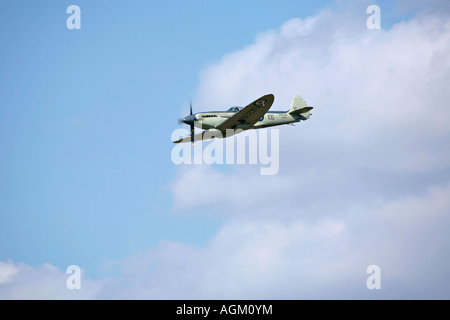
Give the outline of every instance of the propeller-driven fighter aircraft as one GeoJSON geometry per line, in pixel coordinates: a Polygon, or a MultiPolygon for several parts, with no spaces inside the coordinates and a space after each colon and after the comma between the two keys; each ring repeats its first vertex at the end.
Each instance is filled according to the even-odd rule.
{"type": "Polygon", "coordinates": [[[182,119],[180,121],[190,126],[190,135],[173,143],[195,142],[194,141],[210,139],[216,137],[228,137],[234,134],[241,132],[241,130],[256,129],[294,123],[306,120],[311,116],[310,110],[314,108],[307,105],[303,98],[297,95],[293,98],[290,109],[286,112],[280,111],[269,111],[274,101],[274,94],[267,94],[256,100],[245,107],[232,107],[225,111],[211,111],[192,114],[192,105],[190,105],[190,114],[182,119]],[[205,129],[202,133],[194,134],[194,127],[205,129]]]}

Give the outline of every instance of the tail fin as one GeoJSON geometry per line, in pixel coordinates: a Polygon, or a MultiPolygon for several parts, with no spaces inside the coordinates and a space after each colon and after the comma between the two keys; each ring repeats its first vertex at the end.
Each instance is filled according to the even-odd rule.
{"type": "Polygon", "coordinates": [[[313,109],[313,107],[309,107],[301,96],[297,95],[293,98],[291,105],[290,109],[289,109],[288,113],[293,114],[301,114],[306,113],[313,109]]]}

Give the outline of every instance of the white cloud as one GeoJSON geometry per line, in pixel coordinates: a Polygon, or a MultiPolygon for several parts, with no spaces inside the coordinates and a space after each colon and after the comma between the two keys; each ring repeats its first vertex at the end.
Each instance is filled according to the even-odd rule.
{"type": "Polygon", "coordinates": [[[0,284],[0,299],[7,299],[234,299],[371,298],[448,298],[450,290],[447,285],[448,273],[447,262],[449,258],[448,244],[450,240],[447,230],[450,220],[450,186],[443,188],[433,188],[420,197],[406,197],[383,204],[368,204],[364,207],[356,206],[340,217],[325,218],[318,222],[306,222],[301,218],[286,221],[277,217],[259,219],[239,217],[226,222],[208,246],[203,248],[165,240],[154,248],[137,252],[120,262],[122,273],[119,278],[98,280],[81,278],[82,290],[68,290],[66,286],[67,274],[48,264],[35,268],[22,264],[7,263],[17,272],[7,283],[0,284]],[[366,268],[373,264],[379,265],[382,273],[382,288],[379,292],[366,289],[366,268]]]}
{"type": "Polygon", "coordinates": [[[450,291],[443,280],[448,274],[446,264],[438,262],[448,261],[449,255],[447,248],[450,239],[446,231],[450,221],[450,187],[430,189],[425,195],[417,197],[408,196],[382,204],[368,203],[364,207],[356,206],[343,215],[310,223],[301,218],[286,220],[277,216],[260,218],[248,217],[238,217],[227,221],[207,247],[202,248],[166,241],[146,252],[138,252],[123,262],[124,283],[133,283],[133,290],[109,290],[104,292],[116,292],[119,296],[136,295],[141,298],[263,299],[298,298],[443,298],[449,297],[450,291]],[[366,268],[373,264],[379,265],[382,272],[382,290],[377,292],[366,289],[366,268]]]}
{"type": "Polygon", "coordinates": [[[10,281],[11,281],[12,278],[18,271],[17,267],[13,264],[11,260],[6,261],[8,262],[4,262],[0,261],[0,284],[6,283],[10,281]]]}
{"type": "Polygon", "coordinates": [[[281,204],[276,200],[290,194],[295,187],[295,182],[281,175],[267,176],[260,176],[259,171],[260,165],[258,164],[250,168],[237,166],[236,170],[231,173],[225,173],[219,172],[207,166],[188,166],[180,169],[178,178],[171,184],[171,188],[176,204],[176,210],[185,209],[203,209],[206,211],[212,211],[207,208],[217,208],[213,211],[224,213],[226,217],[243,214],[245,217],[252,214],[261,216],[260,209],[272,207],[274,211],[281,204]]]}

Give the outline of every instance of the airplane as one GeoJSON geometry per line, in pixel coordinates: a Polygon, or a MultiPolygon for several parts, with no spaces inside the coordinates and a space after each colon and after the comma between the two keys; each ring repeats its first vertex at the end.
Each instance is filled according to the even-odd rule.
{"type": "Polygon", "coordinates": [[[287,112],[279,111],[268,112],[274,101],[274,94],[267,94],[254,101],[243,108],[235,106],[230,108],[226,111],[213,111],[201,112],[193,114],[192,109],[192,103],[190,106],[190,114],[179,121],[190,126],[190,135],[173,142],[176,143],[194,142],[200,140],[204,140],[219,137],[228,137],[248,129],[257,129],[287,124],[291,124],[309,119],[311,115],[310,111],[314,108],[307,105],[301,96],[297,95],[293,98],[290,109],[287,112]],[[202,133],[194,134],[194,127],[205,129],[202,133]]]}

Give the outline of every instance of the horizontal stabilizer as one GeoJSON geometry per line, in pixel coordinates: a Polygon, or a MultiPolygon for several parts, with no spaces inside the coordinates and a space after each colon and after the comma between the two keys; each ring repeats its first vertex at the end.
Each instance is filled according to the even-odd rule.
{"type": "Polygon", "coordinates": [[[300,114],[308,112],[314,108],[312,107],[303,107],[303,108],[295,110],[288,112],[291,114],[300,114]]]}

